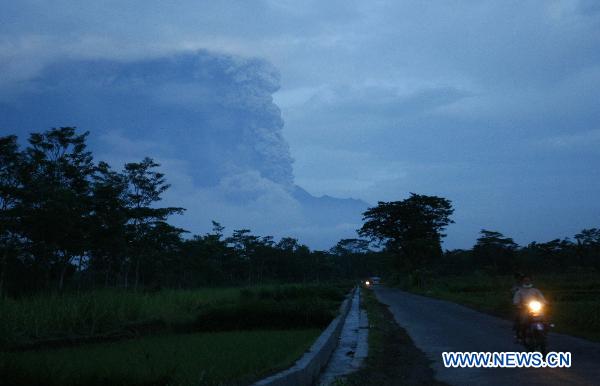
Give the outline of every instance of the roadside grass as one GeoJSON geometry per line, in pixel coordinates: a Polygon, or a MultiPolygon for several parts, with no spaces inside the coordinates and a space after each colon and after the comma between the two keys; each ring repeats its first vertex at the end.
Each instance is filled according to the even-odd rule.
{"type": "MultiPolygon", "coordinates": [[[[558,275],[538,275],[534,277],[535,284],[543,293],[550,303],[549,312],[550,319],[555,325],[555,331],[582,337],[593,340],[600,341],[600,273],[565,273],[558,275]]],[[[480,274],[472,274],[463,276],[441,276],[429,279],[424,287],[403,287],[413,292],[443,299],[466,305],[476,309],[502,317],[511,318],[512,304],[510,289],[513,284],[512,276],[495,276],[480,274]]]]}
{"type": "Polygon", "coordinates": [[[355,372],[350,374],[343,379],[336,380],[335,385],[367,386],[372,385],[424,385],[441,386],[445,384],[435,380],[433,371],[430,367],[430,360],[416,347],[407,333],[395,321],[393,316],[387,307],[378,302],[372,290],[362,290],[362,305],[367,311],[370,326],[368,339],[369,347],[369,353],[362,368],[355,372]]]}
{"type": "Polygon", "coordinates": [[[0,385],[18,386],[23,385],[60,385],[69,386],[90,385],[204,385],[243,384],[259,378],[277,369],[286,368],[305,352],[320,333],[320,329],[297,329],[293,330],[262,330],[151,336],[135,340],[81,346],[77,347],[13,353],[0,353],[0,385]]]}
{"type": "Polygon", "coordinates": [[[334,285],[275,285],[240,288],[213,288],[193,290],[165,290],[149,293],[114,290],[96,290],[82,293],[41,295],[20,299],[0,299],[0,350],[47,341],[71,340],[88,337],[119,336],[120,333],[133,331],[133,337],[150,333],[173,331],[211,331],[236,329],[321,327],[334,317],[339,304],[350,287],[346,284],[334,285]]]}

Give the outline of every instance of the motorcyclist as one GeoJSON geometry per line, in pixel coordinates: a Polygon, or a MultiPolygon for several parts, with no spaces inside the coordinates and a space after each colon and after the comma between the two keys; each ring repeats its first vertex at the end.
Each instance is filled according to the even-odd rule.
{"type": "Polygon", "coordinates": [[[512,287],[511,288],[511,298],[514,297],[515,293],[519,290],[522,284],[523,277],[526,276],[521,272],[516,272],[514,275],[514,283],[512,287]]]}
{"type": "MultiPolygon", "coordinates": [[[[523,277],[526,276],[521,272],[516,272],[514,275],[514,282],[511,288],[510,293],[511,300],[513,299],[516,293],[520,288],[522,284],[523,277]]],[[[517,307],[514,307],[513,314],[513,330],[515,334],[515,341],[518,342],[518,331],[519,327],[520,313],[517,307]]]]}
{"type": "Polygon", "coordinates": [[[530,275],[524,275],[521,281],[521,285],[518,290],[514,293],[513,300],[513,305],[517,308],[518,322],[516,330],[518,340],[522,340],[524,335],[524,329],[527,318],[527,305],[531,300],[536,300],[543,304],[548,304],[542,293],[538,289],[534,287],[530,275]]]}

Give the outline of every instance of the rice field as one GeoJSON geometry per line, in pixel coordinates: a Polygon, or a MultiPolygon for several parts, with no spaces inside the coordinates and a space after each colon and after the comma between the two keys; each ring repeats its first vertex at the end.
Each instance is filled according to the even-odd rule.
{"type": "Polygon", "coordinates": [[[288,367],[307,350],[320,333],[320,329],[302,329],[298,330],[275,330],[241,331],[152,336],[140,339],[67,348],[0,354],[0,384],[14,386],[37,385],[57,386],[134,385],[214,385],[247,383],[275,370],[288,367]]]}
{"type": "Polygon", "coordinates": [[[45,339],[103,334],[115,332],[130,324],[157,321],[168,323],[184,323],[193,320],[202,307],[211,304],[232,301],[238,298],[240,290],[236,288],[221,288],[219,289],[182,290],[165,290],[153,293],[139,293],[115,290],[98,290],[77,294],[59,294],[41,295],[19,299],[0,299],[0,348],[45,339]]]}
{"type": "Polygon", "coordinates": [[[279,285],[239,288],[212,288],[193,290],[165,290],[149,293],[114,290],[96,290],[82,293],[37,295],[29,298],[0,300],[0,385],[202,385],[243,384],[291,364],[309,347],[320,332],[336,315],[340,304],[351,286],[343,285],[279,285]]]}

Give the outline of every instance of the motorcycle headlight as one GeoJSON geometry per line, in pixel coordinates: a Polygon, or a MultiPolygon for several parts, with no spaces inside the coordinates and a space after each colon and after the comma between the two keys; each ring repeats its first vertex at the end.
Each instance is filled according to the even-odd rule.
{"type": "Polygon", "coordinates": [[[530,301],[528,305],[530,311],[535,314],[540,313],[543,307],[542,303],[538,301],[534,300],[532,301],[530,301]]]}

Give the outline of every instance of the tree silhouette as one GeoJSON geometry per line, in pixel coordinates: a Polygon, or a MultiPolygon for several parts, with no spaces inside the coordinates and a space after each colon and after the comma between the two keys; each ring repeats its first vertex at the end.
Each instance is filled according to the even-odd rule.
{"type": "Polygon", "coordinates": [[[89,266],[95,272],[102,273],[104,285],[108,286],[110,281],[116,277],[123,266],[128,247],[127,242],[127,224],[129,220],[127,208],[127,191],[128,183],[125,175],[112,170],[106,162],[100,162],[93,177],[92,190],[92,207],[93,213],[90,240],[90,257],[89,266]]]}
{"type": "MultiPolygon", "coordinates": [[[[174,207],[155,208],[153,204],[161,200],[161,195],[171,186],[165,182],[164,174],[154,170],[161,165],[156,163],[150,158],[146,157],[140,163],[126,163],[124,170],[127,182],[126,204],[129,215],[128,229],[130,248],[130,253],[134,267],[134,289],[137,290],[140,282],[140,268],[145,255],[148,251],[147,246],[152,242],[153,228],[164,225],[165,220],[171,215],[183,213],[184,208],[174,207]]],[[[126,271],[125,287],[128,287],[128,274],[129,264],[126,271]]]]}
{"type": "Polygon", "coordinates": [[[485,265],[490,265],[496,272],[505,273],[509,273],[515,269],[515,252],[519,246],[514,242],[512,238],[505,237],[502,233],[488,230],[482,229],[473,250],[474,257],[479,260],[485,265]]]}
{"type": "Polygon", "coordinates": [[[5,293],[5,285],[8,267],[9,258],[14,257],[19,246],[19,233],[18,231],[19,219],[18,207],[22,190],[21,180],[19,175],[21,167],[22,159],[18,146],[16,136],[9,136],[5,137],[0,137],[0,247],[1,251],[0,262],[0,297],[3,297],[5,293]]]}
{"type": "Polygon", "coordinates": [[[369,238],[384,245],[387,250],[393,252],[397,257],[398,269],[406,269],[411,270],[441,255],[441,239],[446,236],[442,233],[446,226],[453,222],[450,218],[454,210],[450,201],[442,197],[421,195],[411,193],[410,197],[402,201],[386,202],[379,202],[377,206],[369,209],[363,213],[364,224],[358,232],[361,236],[369,238]]]}
{"type": "Polygon", "coordinates": [[[45,132],[31,134],[24,158],[24,191],[22,203],[23,235],[32,242],[33,252],[38,264],[46,267],[46,272],[55,274],[58,278],[58,290],[63,289],[66,274],[73,268],[71,263],[76,256],[82,258],[86,251],[87,233],[90,225],[91,209],[90,201],[91,193],[90,177],[94,171],[94,167],[91,154],[86,148],[86,138],[88,133],[77,135],[74,127],[63,127],[45,132]]]}

